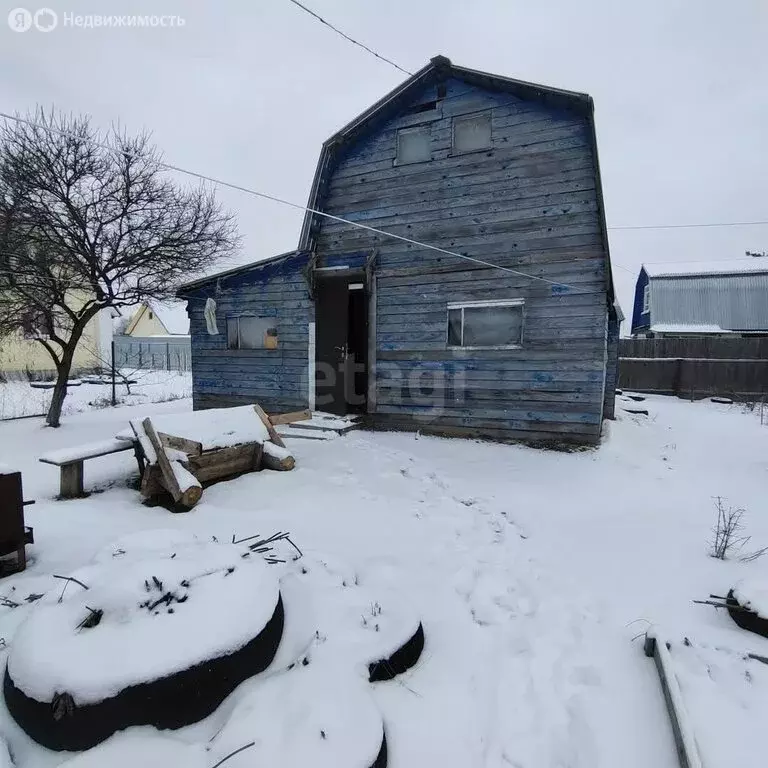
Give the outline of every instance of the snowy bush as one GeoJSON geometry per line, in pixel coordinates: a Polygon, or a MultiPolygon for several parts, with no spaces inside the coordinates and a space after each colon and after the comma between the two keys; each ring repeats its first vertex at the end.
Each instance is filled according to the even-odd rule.
{"type": "Polygon", "coordinates": [[[710,555],[715,558],[725,560],[735,551],[740,551],[750,538],[741,534],[743,527],[742,519],[745,510],[740,508],[727,507],[721,497],[717,497],[715,501],[717,513],[716,526],[712,529],[713,537],[710,543],[710,555]]]}

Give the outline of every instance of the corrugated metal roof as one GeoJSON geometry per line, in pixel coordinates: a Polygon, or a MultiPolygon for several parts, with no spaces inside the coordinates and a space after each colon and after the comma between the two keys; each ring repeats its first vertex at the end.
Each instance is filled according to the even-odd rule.
{"type": "Polygon", "coordinates": [[[651,325],[701,325],[720,326],[723,330],[742,331],[757,331],[768,330],[768,270],[761,273],[742,273],[674,276],[655,277],[650,280],[651,325]]]}
{"type": "Polygon", "coordinates": [[[706,262],[702,261],[649,263],[642,265],[649,277],[665,277],[703,275],[721,275],[768,272],[768,257],[750,257],[750,258],[722,260],[706,262]]]}

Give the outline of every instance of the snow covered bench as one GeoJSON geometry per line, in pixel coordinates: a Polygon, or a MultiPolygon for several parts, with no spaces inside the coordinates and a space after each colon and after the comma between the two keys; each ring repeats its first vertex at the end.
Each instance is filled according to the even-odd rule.
{"type": "Polygon", "coordinates": [[[76,498],[84,496],[84,462],[87,460],[134,449],[134,443],[115,438],[111,439],[84,444],[70,448],[53,451],[43,455],[39,458],[40,462],[60,467],[60,499],[76,498]]]}

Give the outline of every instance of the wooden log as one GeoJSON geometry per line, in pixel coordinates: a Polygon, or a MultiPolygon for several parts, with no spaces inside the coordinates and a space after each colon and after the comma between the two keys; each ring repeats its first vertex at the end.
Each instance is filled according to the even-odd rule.
{"type": "Polygon", "coordinates": [[[156,455],[158,465],[162,474],[163,480],[163,484],[170,494],[174,502],[180,503],[182,498],[182,492],[164,449],[156,432],[150,418],[146,417],[142,422],[142,427],[156,455]]]}
{"type": "Polygon", "coordinates": [[[267,441],[263,447],[263,453],[261,459],[261,466],[265,468],[277,471],[288,471],[293,469],[295,465],[295,459],[285,447],[274,445],[271,441],[267,441]]]}
{"type": "Polygon", "coordinates": [[[162,481],[162,472],[157,464],[150,464],[146,466],[142,476],[140,491],[143,497],[147,499],[155,498],[164,492],[165,488],[162,481]]]}
{"type": "Polygon", "coordinates": [[[157,434],[163,446],[184,452],[189,456],[196,455],[200,455],[203,451],[202,443],[180,437],[175,436],[159,432],[157,434]]]}
{"type": "Polygon", "coordinates": [[[261,464],[262,446],[258,443],[248,443],[204,452],[199,456],[189,457],[189,469],[199,481],[206,482],[217,480],[251,471],[258,468],[261,464]]]}
{"type": "Polygon", "coordinates": [[[268,416],[262,408],[258,404],[254,404],[253,407],[255,411],[265,426],[269,434],[270,441],[275,444],[284,448],[286,447],[283,441],[276,431],[268,416]]]}
{"type": "Polygon", "coordinates": [[[189,510],[196,505],[202,496],[202,487],[200,481],[179,461],[174,461],[170,463],[180,489],[182,494],[177,504],[189,510]]]}
{"type": "Polygon", "coordinates": [[[268,417],[270,422],[273,426],[281,425],[311,419],[312,415],[310,410],[306,409],[305,410],[280,414],[271,415],[268,417]]]}

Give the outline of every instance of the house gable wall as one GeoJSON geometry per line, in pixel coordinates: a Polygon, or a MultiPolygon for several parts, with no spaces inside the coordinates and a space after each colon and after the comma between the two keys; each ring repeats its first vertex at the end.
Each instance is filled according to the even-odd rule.
{"type": "Polygon", "coordinates": [[[376,287],[376,367],[375,418],[382,426],[431,428],[450,433],[496,437],[597,442],[602,419],[607,335],[607,252],[600,224],[595,153],[589,117],[480,87],[453,78],[446,80],[444,98],[435,83],[414,94],[410,105],[349,147],[340,149],[323,184],[322,211],[545,279],[539,280],[473,263],[326,219],[316,219],[312,236],[320,267],[373,255],[376,287]],[[447,303],[505,298],[526,300],[523,348],[511,350],[451,350],[447,348],[447,303]],[[491,111],[492,148],[456,155],[452,149],[453,117],[491,111]],[[428,123],[431,132],[432,160],[397,166],[397,129],[428,123]],[[436,109],[416,109],[436,101],[436,109]]]}

